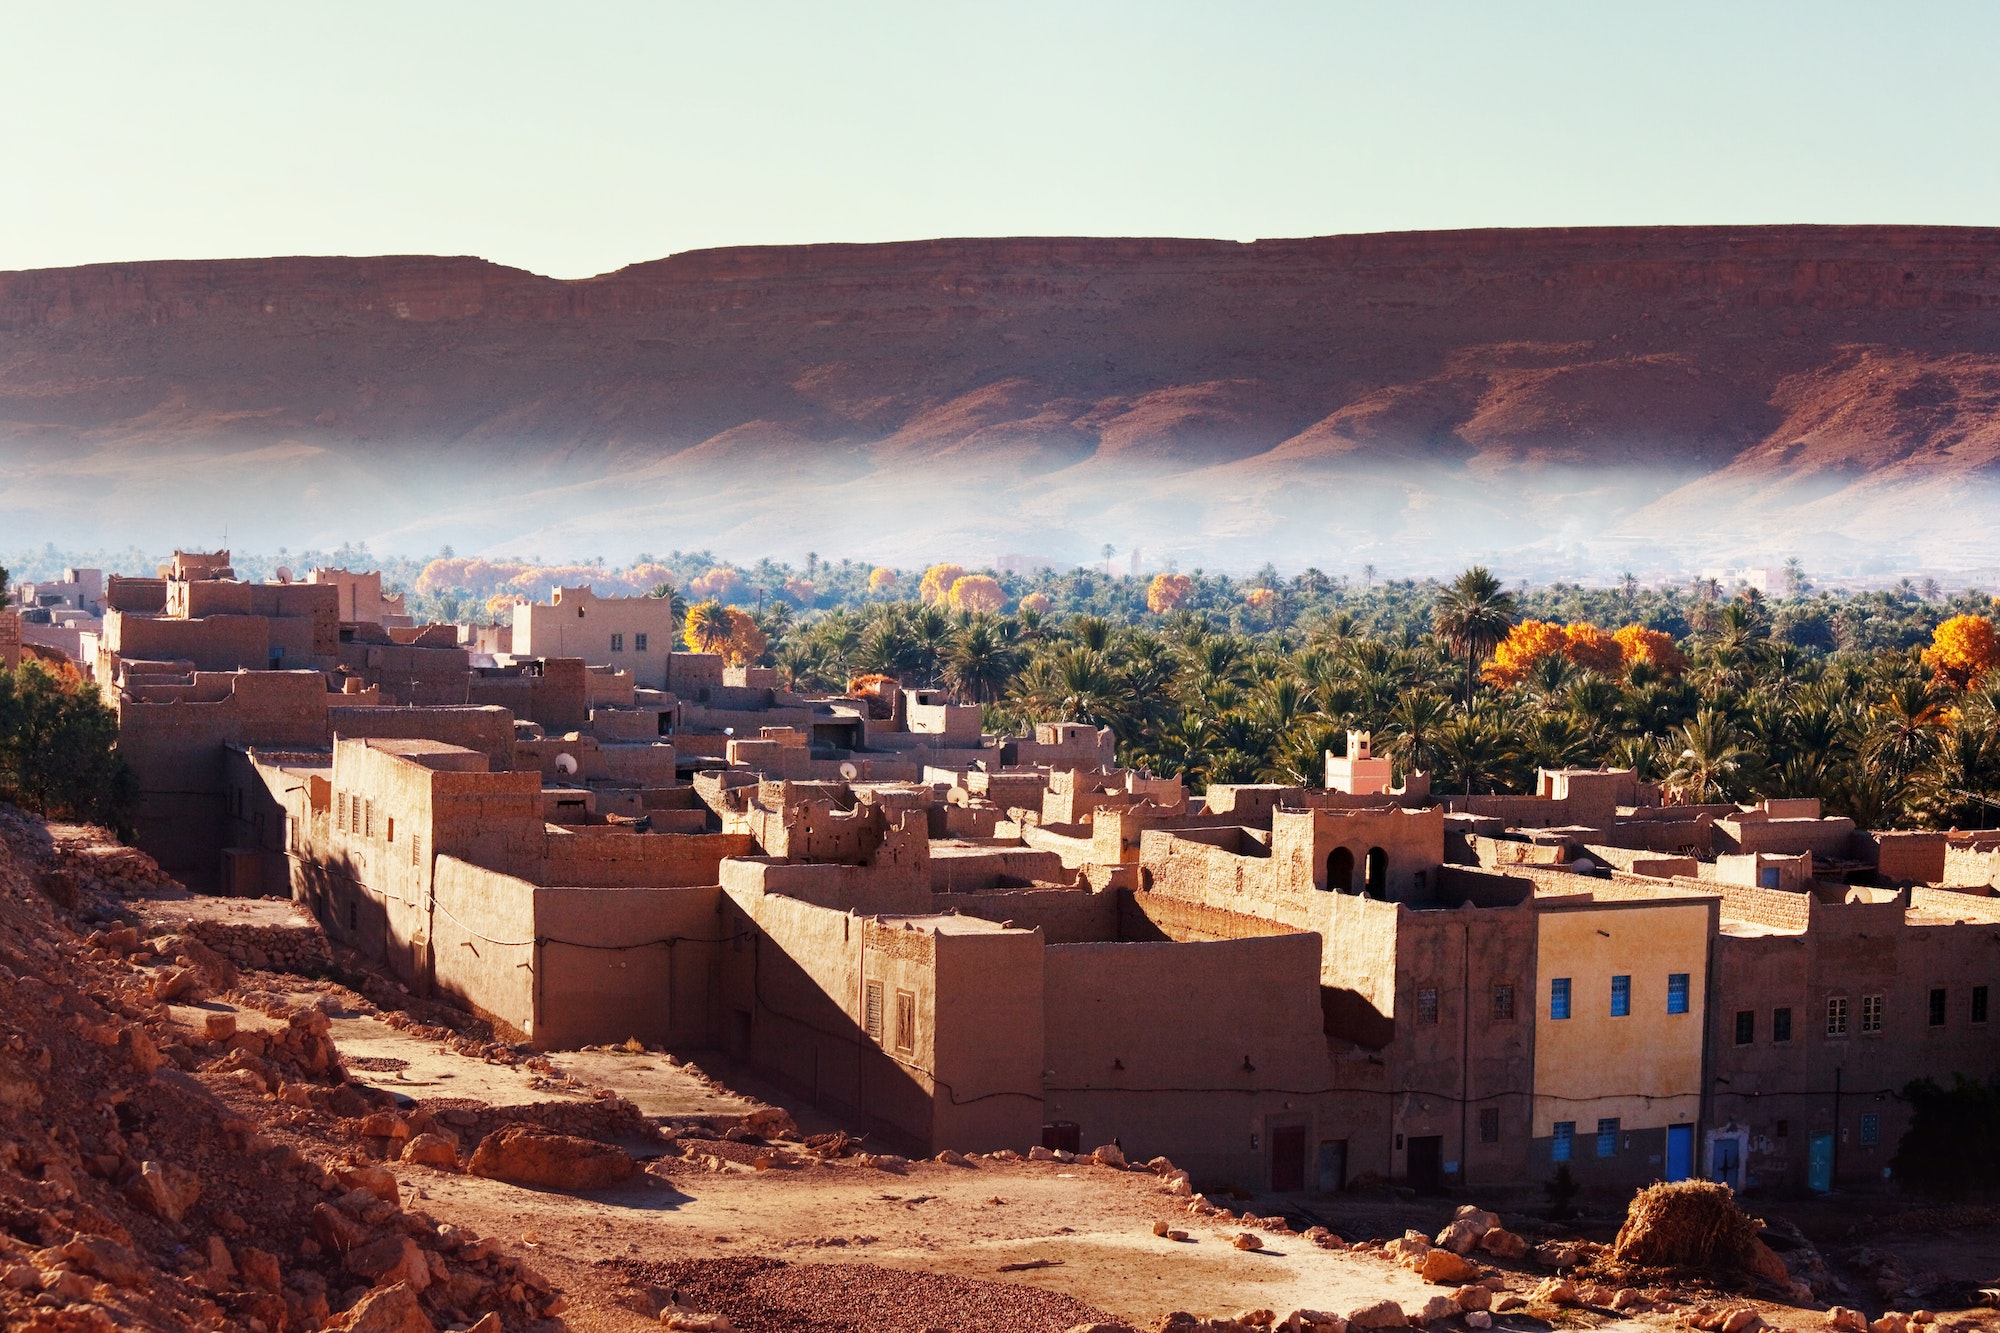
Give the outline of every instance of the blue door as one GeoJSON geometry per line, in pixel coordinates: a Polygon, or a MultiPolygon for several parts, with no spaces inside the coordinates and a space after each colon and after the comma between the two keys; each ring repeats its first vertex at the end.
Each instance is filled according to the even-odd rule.
{"type": "Polygon", "coordinates": [[[1690,1124],[1668,1126],[1667,1133],[1664,1179],[1669,1182],[1679,1181],[1689,1178],[1693,1169],[1694,1143],[1694,1127],[1690,1124]]]}
{"type": "Polygon", "coordinates": [[[1832,1133],[1812,1135],[1809,1142],[1808,1165],[1808,1185],[1811,1190],[1821,1193],[1830,1192],[1832,1184],[1833,1147],[1834,1142],[1832,1133]]]}

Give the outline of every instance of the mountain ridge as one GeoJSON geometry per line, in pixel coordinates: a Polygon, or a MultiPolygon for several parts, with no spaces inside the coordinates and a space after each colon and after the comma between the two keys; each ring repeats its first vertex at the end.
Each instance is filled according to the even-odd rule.
{"type": "MultiPolygon", "coordinates": [[[[978,238],[691,251],[580,279],[555,279],[461,255],[134,262],[0,273],[0,452],[13,457],[20,496],[0,517],[80,515],[82,499],[62,487],[63,456],[108,479],[107,519],[130,509],[149,469],[210,491],[233,457],[282,443],[350,471],[382,470],[420,487],[430,468],[491,474],[430,506],[443,519],[515,494],[529,513],[481,527],[493,540],[571,541],[625,476],[663,464],[713,503],[667,498],[606,537],[703,518],[713,532],[755,536],[758,503],[740,487],[747,469],[774,487],[820,487],[858,507],[869,488],[931,487],[938,532],[1014,550],[1024,535],[1085,552],[1114,520],[1126,541],[1200,556],[1204,514],[1261,512],[1301,549],[1320,541],[1400,559],[1439,546],[1421,516],[1438,506],[1464,513],[1471,548],[1563,559],[1562,497],[1588,505],[1594,540],[1662,562],[1756,555],[1738,529],[1770,527],[1770,496],[1801,485],[1827,493],[1781,507],[1804,525],[1787,550],[1902,542],[1910,523],[1871,530],[1872,492],[1934,493],[1954,530],[1921,535],[1931,564],[1988,560],[1977,522],[2000,455],[2000,228],[1782,226],[1413,232],[1244,242],[1167,238],[978,238]],[[1296,533],[1299,486],[1325,501],[1360,486],[1393,513],[1296,533]],[[1512,517],[1492,490],[1517,492],[1512,517]]],[[[345,490],[320,506],[385,534],[423,529],[421,503],[376,515],[345,490]]],[[[298,461],[290,480],[268,477],[269,502],[311,505],[313,463],[298,461]]],[[[921,546],[921,512],[896,537],[921,546]]]]}

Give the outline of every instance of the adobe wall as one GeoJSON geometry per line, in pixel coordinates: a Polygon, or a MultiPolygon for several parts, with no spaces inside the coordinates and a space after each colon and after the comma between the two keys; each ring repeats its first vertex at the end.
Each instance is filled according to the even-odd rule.
{"type": "Polygon", "coordinates": [[[596,888],[658,888],[720,884],[720,863],[727,858],[753,854],[753,839],[741,834],[644,834],[550,829],[546,832],[543,858],[531,877],[545,885],[596,888]]]}
{"type": "Polygon", "coordinates": [[[726,891],[778,894],[806,903],[840,911],[909,913],[930,911],[932,897],[927,876],[919,878],[905,874],[881,875],[876,867],[829,864],[792,864],[768,858],[746,856],[724,860],[719,867],[719,879],[726,891]]]}
{"type": "Polygon", "coordinates": [[[1945,869],[1938,883],[1958,887],[1992,887],[2000,876],[2000,850],[1988,845],[1947,845],[1944,859],[1945,869]]]}
{"type": "Polygon", "coordinates": [[[688,887],[609,888],[539,887],[533,891],[536,933],[542,942],[537,957],[538,998],[533,1036],[538,1046],[562,1047],[621,1042],[634,1036],[645,1043],[684,1047],[706,1045],[711,1041],[709,982],[723,946],[719,888],[709,885],[688,887]]]}
{"type": "Polygon", "coordinates": [[[1275,811],[1271,828],[1274,885],[1340,892],[1362,892],[1370,856],[1387,856],[1382,889],[1370,889],[1371,895],[1399,902],[1431,900],[1435,892],[1434,876],[1443,859],[1443,812],[1435,807],[1425,810],[1275,811]],[[1350,876],[1347,884],[1330,883],[1329,874],[1338,853],[1344,853],[1350,876]]]}
{"type": "Polygon", "coordinates": [[[107,577],[104,599],[106,608],[139,615],[159,615],[164,613],[167,600],[167,581],[163,578],[145,578],[112,574],[107,577]]]}
{"type": "Polygon", "coordinates": [[[1781,854],[1811,853],[1820,860],[1847,859],[1854,825],[1852,820],[1841,817],[1819,819],[1755,818],[1747,813],[1736,818],[1717,820],[1713,828],[1716,851],[1738,854],[1768,853],[1781,854]]]}
{"type": "Polygon", "coordinates": [[[1311,1125],[1321,1101],[1333,1100],[1318,994],[1319,940],[1308,933],[1201,943],[1109,943],[1048,946],[1044,963],[1047,1084],[1045,1118],[1077,1122],[1085,1149],[1117,1139],[1132,1161],[1165,1154],[1199,1180],[1268,1188],[1268,1122],[1302,1113],[1309,1143],[1321,1137],[1311,1125]]]}
{"type": "Polygon", "coordinates": [[[1038,1143],[1043,1119],[1045,1052],[1044,937],[1029,929],[978,933],[938,932],[934,937],[935,996],[931,1015],[918,1014],[920,1031],[928,1018],[933,1037],[929,1080],[935,1092],[929,1148],[989,1151],[1008,1146],[1020,1150],[1038,1143]]]}
{"type": "Polygon", "coordinates": [[[1199,942],[1258,937],[1299,932],[1297,927],[1165,894],[1145,891],[1119,890],[1116,895],[1115,933],[1095,938],[1140,942],[1199,942]]]}
{"type": "Polygon", "coordinates": [[[1074,943],[1122,939],[1119,923],[1119,892],[1082,889],[1032,889],[992,889],[976,892],[934,893],[930,910],[941,913],[956,913],[1012,925],[1024,930],[1040,931],[1048,943],[1074,943]]]}
{"type": "Polygon", "coordinates": [[[935,892],[972,892],[1001,886],[1022,887],[1032,883],[1065,883],[1074,877],[1067,871],[1062,857],[1056,853],[1024,847],[989,847],[961,848],[948,846],[932,846],[929,853],[930,885],[935,892]]]}
{"type": "Polygon", "coordinates": [[[487,870],[452,856],[438,856],[433,880],[437,910],[434,915],[437,994],[534,1040],[537,985],[535,887],[524,880],[487,870]]]}
{"type": "Polygon", "coordinates": [[[183,700],[154,703],[118,700],[119,750],[138,780],[135,844],[192,887],[205,888],[216,882],[224,838],[224,749],[231,745],[254,745],[278,749],[324,749],[331,744],[324,679],[317,671],[246,673],[198,678],[192,691],[214,696],[212,703],[183,700]]]}
{"type": "MultiPolygon", "coordinates": [[[[101,651],[123,658],[188,660],[200,671],[268,670],[271,666],[271,624],[261,615],[218,615],[192,621],[139,615],[107,609],[100,641],[101,651]]],[[[309,664],[287,662],[288,666],[309,664]]]]}
{"type": "Polygon", "coordinates": [[[1944,883],[1946,878],[1947,842],[1944,833],[1912,830],[1884,831],[1858,831],[1852,835],[1850,847],[1853,857],[1873,863],[1879,876],[1890,881],[1929,884],[1944,883]]]}
{"type": "Polygon", "coordinates": [[[512,715],[502,708],[486,706],[406,707],[355,706],[334,703],[328,711],[332,734],[346,738],[421,739],[440,741],[484,753],[493,772],[513,769],[514,727],[512,715]]]}

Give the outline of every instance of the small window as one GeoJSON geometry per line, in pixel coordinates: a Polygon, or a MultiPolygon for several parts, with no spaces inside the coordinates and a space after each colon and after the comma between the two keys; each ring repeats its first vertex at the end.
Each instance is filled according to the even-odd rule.
{"type": "Polygon", "coordinates": [[[916,1036],[916,1003],[914,993],[899,989],[896,993],[896,1016],[895,1045],[898,1050],[908,1052],[914,1051],[916,1036]]]}
{"type": "Polygon", "coordinates": [[[1499,1108],[1481,1108],[1479,1115],[1479,1133],[1481,1142],[1490,1144],[1499,1142],[1500,1134],[1500,1115],[1499,1108]]]}
{"type": "Polygon", "coordinates": [[[643,653],[648,651],[648,635],[645,633],[636,633],[634,637],[634,649],[636,652],[643,653]]]}
{"type": "Polygon", "coordinates": [[[1946,1021],[1948,993],[1947,988],[1932,988],[1929,992],[1928,1023],[1930,1027],[1943,1027],[1946,1021]]]}
{"type": "Polygon", "coordinates": [[[1668,976],[1666,1013],[1671,1014],[1687,1014],[1690,1008],[1690,974],[1682,973],[1675,973],[1668,976]]]}
{"type": "Polygon", "coordinates": [[[1826,1023],[1826,1036],[1831,1037],[1840,1037],[1848,1034],[1848,999],[1844,997],[1830,997],[1827,1002],[1826,1023]]]}
{"type": "Polygon", "coordinates": [[[1573,1122],[1554,1122],[1551,1149],[1551,1160],[1557,1162],[1571,1161],[1575,1126],[1573,1122]]]}
{"type": "Polygon", "coordinates": [[[1989,990],[1987,986],[1975,986],[1971,992],[1971,1012],[1970,1021],[1976,1024],[1982,1024],[1988,1021],[1989,990]]]}
{"type": "Polygon", "coordinates": [[[1788,1043],[1792,1036],[1792,1009],[1788,1007],[1774,1008],[1772,1022],[1772,1042],[1777,1043],[1788,1043]]]}
{"type": "Polygon", "coordinates": [[[363,827],[362,831],[364,837],[372,837],[374,828],[373,819],[373,798],[364,800],[363,805],[363,827]]]}
{"type": "Polygon", "coordinates": [[[1567,1020],[1570,1016],[1570,1000],[1571,978],[1554,978],[1551,982],[1550,1007],[1550,1019],[1555,1020],[1567,1020]]]}
{"type": "Polygon", "coordinates": [[[386,818],[386,841],[393,843],[395,840],[395,819],[392,815],[386,818]]]}
{"type": "Polygon", "coordinates": [[[1600,1118],[1597,1122],[1596,1147],[1598,1158],[1608,1158],[1617,1154],[1620,1123],[1619,1118],[1600,1118]]]}
{"type": "Polygon", "coordinates": [[[1775,1121],[1774,1133],[1776,1138],[1783,1139],[1789,1138],[1789,1123],[1787,1119],[1781,1118],[1775,1121]]]}
{"type": "Polygon", "coordinates": [[[1755,1038],[1755,1019],[1756,1015],[1754,1010],[1736,1011],[1734,1022],[1735,1026],[1734,1041],[1737,1046],[1751,1045],[1755,1038]]]}
{"type": "Polygon", "coordinates": [[[1512,1022],[1515,1017],[1515,992],[1512,984],[1498,984],[1493,988],[1492,1005],[1492,1016],[1495,1021],[1512,1022]]]}
{"type": "Polygon", "coordinates": [[[1611,979],[1610,1016],[1615,1017],[1629,1016],[1631,1005],[1631,979],[1629,975],[1615,975],[1611,979]]]}
{"type": "Polygon", "coordinates": [[[1872,995],[1863,997],[1861,1024],[1861,1032],[1866,1033],[1880,1033],[1882,1029],[1883,1013],[1883,997],[1879,995],[1872,995]]]}
{"type": "Polygon", "coordinates": [[[1880,1142],[1880,1116],[1876,1113],[1865,1113],[1860,1118],[1860,1145],[1866,1147],[1878,1146],[1880,1142]]]}
{"type": "Polygon", "coordinates": [[[610,651],[615,652],[620,652],[624,651],[624,635],[621,633],[615,633],[610,636],[610,651]]]}
{"type": "Polygon", "coordinates": [[[1439,1019],[1439,1008],[1438,989],[1431,987],[1419,989],[1417,997],[1417,1016],[1420,1024],[1436,1024],[1439,1019]]]}
{"type": "Polygon", "coordinates": [[[865,988],[865,1002],[864,1025],[868,1036],[879,1042],[882,1037],[883,1011],[883,992],[881,982],[867,982],[865,988]]]}
{"type": "Polygon", "coordinates": [[[335,799],[335,823],[336,831],[344,832],[346,827],[346,797],[344,793],[337,793],[335,799]]]}

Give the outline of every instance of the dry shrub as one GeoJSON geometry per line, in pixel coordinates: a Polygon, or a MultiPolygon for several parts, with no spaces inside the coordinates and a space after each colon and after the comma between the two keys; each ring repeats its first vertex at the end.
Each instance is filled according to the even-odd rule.
{"type": "Polygon", "coordinates": [[[1693,1179],[1653,1185],[1635,1194],[1610,1256],[1617,1264],[1633,1267],[1758,1271],[1760,1222],[1744,1214],[1727,1184],[1693,1179]]]}

